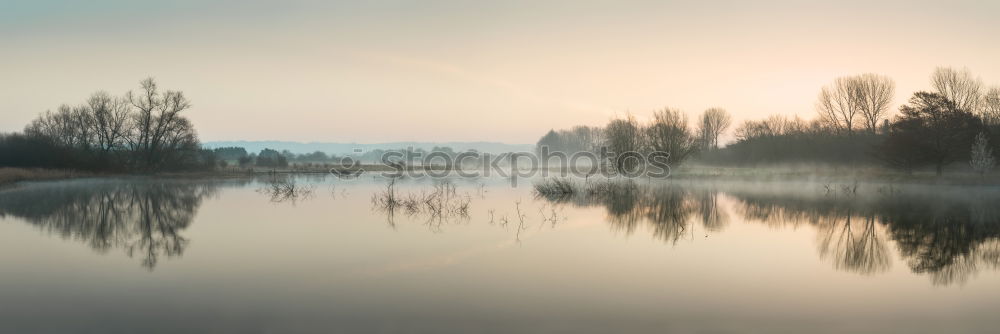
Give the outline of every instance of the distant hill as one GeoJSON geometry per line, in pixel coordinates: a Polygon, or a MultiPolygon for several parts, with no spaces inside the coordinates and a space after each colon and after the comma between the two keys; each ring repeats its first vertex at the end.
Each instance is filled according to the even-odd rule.
{"type": "Polygon", "coordinates": [[[532,152],[535,146],[531,144],[509,144],[494,142],[395,142],[368,144],[352,143],[314,142],[270,141],[212,141],[202,143],[207,148],[232,147],[243,147],[249,152],[258,152],[266,148],[274,149],[279,151],[286,150],[299,154],[319,151],[330,154],[345,154],[356,153],[355,149],[367,152],[378,149],[402,149],[410,147],[430,150],[436,146],[449,147],[456,151],[465,151],[471,149],[487,153],[522,152],[532,152]]]}

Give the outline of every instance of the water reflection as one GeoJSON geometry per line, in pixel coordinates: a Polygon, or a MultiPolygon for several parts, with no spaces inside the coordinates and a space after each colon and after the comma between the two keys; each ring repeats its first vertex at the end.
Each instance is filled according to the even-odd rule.
{"type": "Polygon", "coordinates": [[[8,215],[20,218],[52,234],[86,243],[97,252],[104,253],[112,249],[121,249],[130,257],[139,257],[143,267],[152,270],[162,257],[176,257],[182,254],[189,241],[180,233],[190,225],[203,199],[216,191],[217,183],[162,180],[144,180],[140,181],[105,181],[97,182],[79,181],[36,185],[0,193],[0,218],[8,215]]]}
{"type": "MultiPolygon", "coordinates": [[[[763,186],[758,184],[714,185],[622,181],[608,182],[591,180],[577,192],[540,195],[541,207],[511,198],[511,204],[482,208],[483,220],[511,232],[517,242],[530,227],[554,227],[568,218],[565,207],[603,207],[611,231],[627,235],[647,231],[656,239],[670,244],[705,237],[740,221],[780,228],[806,226],[816,231],[815,242],[817,256],[835,269],[867,276],[885,273],[897,267],[928,276],[935,285],[962,284],[984,270],[1000,270],[1000,206],[1000,191],[965,188],[939,188],[884,192],[860,188],[849,192],[831,191],[815,184],[790,187],[763,186]]],[[[156,180],[105,180],[46,183],[0,192],[0,216],[15,216],[52,234],[85,243],[100,253],[116,249],[141,260],[141,265],[152,270],[162,258],[181,256],[189,242],[181,233],[191,224],[204,198],[215,194],[222,184],[245,184],[253,180],[208,181],[156,180]]],[[[447,223],[469,223],[472,194],[447,182],[401,187],[391,180],[372,192],[371,201],[376,213],[385,215],[391,227],[397,215],[417,220],[439,233],[447,223]]],[[[267,178],[257,191],[278,202],[310,197],[321,179],[267,178]]],[[[485,198],[485,189],[479,187],[477,198],[485,198]]],[[[334,186],[332,193],[346,194],[334,186]]]]}
{"type": "Polygon", "coordinates": [[[263,183],[261,187],[257,189],[257,192],[270,198],[270,201],[274,203],[282,203],[287,202],[293,205],[299,201],[312,198],[315,188],[313,185],[302,185],[297,182],[295,176],[284,174],[282,175],[273,175],[263,183]]]}
{"type": "Polygon", "coordinates": [[[997,198],[978,197],[965,202],[942,198],[922,201],[893,198],[885,201],[884,205],[891,209],[879,215],[888,226],[890,236],[897,244],[903,257],[915,273],[929,273],[935,283],[946,284],[957,282],[964,282],[981,269],[997,269],[1000,262],[1000,249],[997,244],[1000,233],[1000,210],[997,198]]]}
{"type": "Polygon", "coordinates": [[[424,224],[432,231],[441,232],[444,226],[453,222],[466,222],[469,218],[469,210],[472,197],[469,193],[458,194],[456,185],[447,180],[434,182],[429,191],[423,190],[416,192],[403,192],[398,189],[397,178],[390,178],[383,190],[375,192],[370,199],[374,210],[385,215],[387,224],[395,230],[396,224],[395,219],[398,212],[409,218],[423,217],[424,224]]]}
{"type": "Polygon", "coordinates": [[[868,275],[885,272],[891,268],[891,256],[888,250],[884,236],[884,231],[880,231],[881,225],[877,224],[874,217],[857,217],[847,216],[842,219],[831,217],[828,221],[818,224],[817,241],[820,258],[832,260],[837,269],[868,275]]]}
{"type": "Polygon", "coordinates": [[[796,194],[782,195],[773,193],[757,194],[750,191],[739,191],[730,193],[742,201],[745,218],[772,224],[795,224],[806,223],[816,225],[820,232],[819,247],[821,256],[832,258],[837,268],[867,274],[887,271],[891,263],[887,241],[893,241],[900,257],[914,273],[928,274],[934,284],[943,285],[965,282],[982,269],[996,270],[1000,254],[997,250],[997,243],[1000,236],[1000,211],[995,204],[1000,198],[995,192],[968,193],[942,192],[933,190],[862,196],[841,196],[796,194]]]}
{"type": "Polygon", "coordinates": [[[775,227],[793,226],[801,224],[811,224],[817,228],[817,247],[820,258],[831,261],[836,269],[867,275],[871,275],[888,271],[892,265],[892,260],[887,243],[886,230],[871,210],[888,209],[856,196],[837,196],[826,191],[819,195],[810,193],[758,191],[743,189],[728,192],[741,201],[736,209],[747,221],[763,223],[775,227]]]}
{"type": "Polygon", "coordinates": [[[585,185],[585,190],[571,194],[539,194],[539,197],[554,203],[564,203],[586,207],[601,206],[606,209],[607,219],[614,231],[630,235],[644,225],[648,226],[655,238],[672,243],[688,238],[693,238],[693,224],[700,224],[706,231],[719,231],[728,223],[729,214],[720,209],[718,193],[711,190],[691,188],[672,185],[650,186],[642,185],[631,180],[621,181],[594,181],[585,185]]]}
{"type": "Polygon", "coordinates": [[[1000,205],[1000,194],[993,191],[927,189],[909,192],[853,191],[848,195],[824,191],[817,185],[803,185],[796,190],[750,186],[734,187],[730,185],[721,187],[666,184],[652,185],[638,184],[632,181],[622,181],[612,184],[586,187],[586,191],[571,194],[539,195],[548,202],[578,206],[598,206],[606,208],[607,220],[613,230],[631,234],[644,224],[655,238],[670,243],[696,236],[692,227],[701,226],[707,233],[724,229],[732,215],[741,216],[745,221],[762,223],[774,227],[793,227],[804,224],[814,226],[817,232],[816,242],[819,258],[831,262],[836,269],[866,275],[885,273],[893,267],[893,248],[912,273],[927,274],[935,285],[963,284],[981,270],[997,270],[1000,265],[1000,205]],[[735,203],[728,207],[720,204],[722,198],[733,198],[735,203]]]}

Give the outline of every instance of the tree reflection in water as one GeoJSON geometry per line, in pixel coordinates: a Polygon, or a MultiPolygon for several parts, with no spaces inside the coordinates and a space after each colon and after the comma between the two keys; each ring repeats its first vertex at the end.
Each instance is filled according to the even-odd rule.
{"type": "Polygon", "coordinates": [[[876,222],[874,217],[854,217],[849,215],[841,219],[833,218],[818,224],[818,235],[817,240],[820,257],[826,259],[831,259],[837,269],[868,275],[885,272],[891,268],[891,257],[883,237],[879,237],[885,233],[877,231],[880,227],[876,222]]]}
{"type": "Polygon", "coordinates": [[[596,187],[607,191],[582,191],[569,195],[540,197],[555,203],[566,203],[578,206],[601,206],[605,208],[611,228],[631,235],[642,224],[647,224],[655,238],[672,243],[693,234],[692,226],[699,224],[708,232],[722,230],[733,214],[742,216],[745,221],[762,223],[775,227],[811,225],[817,229],[817,250],[820,258],[831,262],[836,269],[865,275],[883,273],[892,268],[892,248],[912,272],[929,276],[934,285],[963,284],[979,271],[1000,269],[1000,205],[1000,193],[992,191],[971,191],[967,189],[921,189],[917,191],[869,194],[862,192],[849,196],[823,193],[817,185],[799,185],[786,188],[762,187],[752,184],[718,186],[665,184],[639,185],[631,181],[620,181],[620,185],[596,187]],[[736,198],[737,204],[728,209],[719,202],[721,196],[736,198]]]}
{"type": "Polygon", "coordinates": [[[130,257],[139,257],[143,267],[152,270],[163,255],[168,258],[180,256],[189,241],[179,233],[190,225],[203,199],[216,191],[218,185],[208,182],[169,180],[111,180],[107,181],[74,181],[39,184],[0,193],[0,217],[9,215],[20,218],[52,234],[86,243],[97,252],[104,253],[112,249],[121,249],[130,257]]]}
{"type": "Polygon", "coordinates": [[[996,197],[978,197],[965,202],[961,202],[939,198],[931,201],[908,200],[904,198],[894,198],[886,200],[885,206],[891,208],[880,216],[889,227],[889,232],[898,245],[902,256],[914,272],[930,274],[933,282],[937,284],[963,283],[981,269],[997,269],[1000,258],[998,243],[1000,236],[1000,210],[996,203],[1000,202],[996,197]]]}
{"type": "Polygon", "coordinates": [[[693,236],[693,224],[700,224],[706,231],[718,231],[728,223],[729,215],[720,208],[717,193],[711,190],[690,188],[672,185],[650,186],[642,185],[630,180],[593,180],[582,186],[585,190],[572,194],[553,196],[538,195],[555,203],[570,203],[577,206],[605,206],[608,220],[613,230],[627,234],[632,234],[643,224],[647,225],[657,239],[672,243],[693,236]]]}
{"type": "Polygon", "coordinates": [[[796,193],[783,194],[770,192],[737,191],[729,193],[741,200],[745,218],[772,224],[813,224],[819,231],[818,243],[821,257],[833,259],[836,268],[866,274],[884,272],[890,268],[891,261],[886,240],[894,242],[900,257],[914,273],[927,274],[935,285],[963,284],[982,269],[996,270],[1000,255],[997,246],[1000,235],[1000,210],[995,205],[1000,199],[1000,193],[957,189],[925,189],[911,192],[865,196],[836,196],[796,193]]]}

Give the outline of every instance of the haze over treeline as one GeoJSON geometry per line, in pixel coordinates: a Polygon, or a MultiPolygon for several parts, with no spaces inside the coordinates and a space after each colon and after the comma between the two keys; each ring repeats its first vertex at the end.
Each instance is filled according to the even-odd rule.
{"type": "Polygon", "coordinates": [[[238,141],[213,141],[205,142],[204,147],[212,149],[226,147],[242,147],[249,151],[254,152],[264,149],[286,150],[298,154],[312,153],[318,151],[329,154],[344,155],[367,152],[375,150],[387,150],[411,148],[415,149],[432,150],[436,147],[448,147],[456,151],[476,150],[475,151],[495,154],[509,152],[532,152],[535,145],[527,144],[514,144],[484,141],[470,142],[438,142],[424,141],[377,143],[351,143],[329,142],[303,142],[281,141],[252,141],[240,140],[238,141]]]}
{"type": "Polygon", "coordinates": [[[961,161],[963,167],[984,174],[995,166],[993,152],[1000,148],[1000,86],[988,86],[968,69],[939,67],[930,76],[930,90],[916,92],[901,105],[898,111],[892,110],[895,82],[888,76],[869,73],[835,78],[833,82],[820,89],[815,106],[816,115],[808,120],[796,115],[773,115],[761,120],[745,120],[732,130],[736,141],[720,148],[718,138],[732,126],[730,113],[714,106],[692,118],[679,109],[665,108],[654,111],[648,122],[640,122],[631,113],[611,120],[603,127],[578,126],[567,130],[551,130],[539,139],[536,147],[571,153],[606,148],[613,152],[642,151],[668,152],[675,167],[692,158],[705,164],[746,165],[789,163],[824,163],[840,165],[881,165],[909,172],[931,165],[939,176],[945,167],[961,161]]]}
{"type": "MultiPolygon", "coordinates": [[[[734,126],[732,115],[724,108],[714,106],[692,116],[669,106],[655,111],[645,122],[628,113],[601,126],[579,126],[566,130],[550,130],[536,144],[537,152],[556,151],[569,153],[607,151],[613,155],[598,163],[621,173],[636,168],[635,162],[624,163],[613,154],[667,152],[672,166],[680,166],[690,159],[709,165],[751,166],[763,164],[804,163],[883,166],[910,173],[930,166],[940,176],[948,166],[961,162],[959,170],[970,170],[986,175],[997,164],[993,152],[1000,150],[1000,87],[986,85],[968,69],[938,67],[930,76],[930,90],[916,92],[896,111],[891,108],[896,86],[891,77],[871,73],[839,77],[820,89],[815,102],[815,116],[808,120],[795,116],[773,115],[761,120],[746,120],[734,126]],[[724,145],[720,138],[730,132],[737,141],[724,145]]],[[[81,104],[60,106],[54,111],[45,111],[20,132],[0,136],[0,165],[114,171],[212,170],[236,164],[240,167],[289,167],[297,164],[332,163],[345,156],[379,163],[381,154],[390,151],[424,154],[437,151],[453,157],[464,151],[492,154],[523,150],[527,147],[484,142],[455,144],[488,147],[491,151],[416,143],[402,143],[360,146],[353,143],[350,152],[320,150],[300,152],[258,145],[203,147],[186,112],[193,105],[181,91],[160,89],[154,78],[140,81],[140,89],[117,95],[99,90],[81,104]]]]}

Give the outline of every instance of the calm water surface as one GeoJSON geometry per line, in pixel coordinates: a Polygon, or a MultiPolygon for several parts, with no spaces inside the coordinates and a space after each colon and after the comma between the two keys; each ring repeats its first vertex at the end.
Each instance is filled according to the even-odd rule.
{"type": "Polygon", "coordinates": [[[106,179],[35,183],[0,192],[0,333],[176,333],[180,332],[259,333],[641,333],[844,332],[995,333],[1000,330],[1000,191],[992,189],[862,185],[855,191],[842,184],[800,183],[640,183],[599,193],[568,196],[535,196],[529,180],[513,187],[505,179],[401,180],[394,183],[394,196],[411,205],[384,205],[388,179],[366,176],[350,180],[317,177],[210,180],[106,179]]]}

